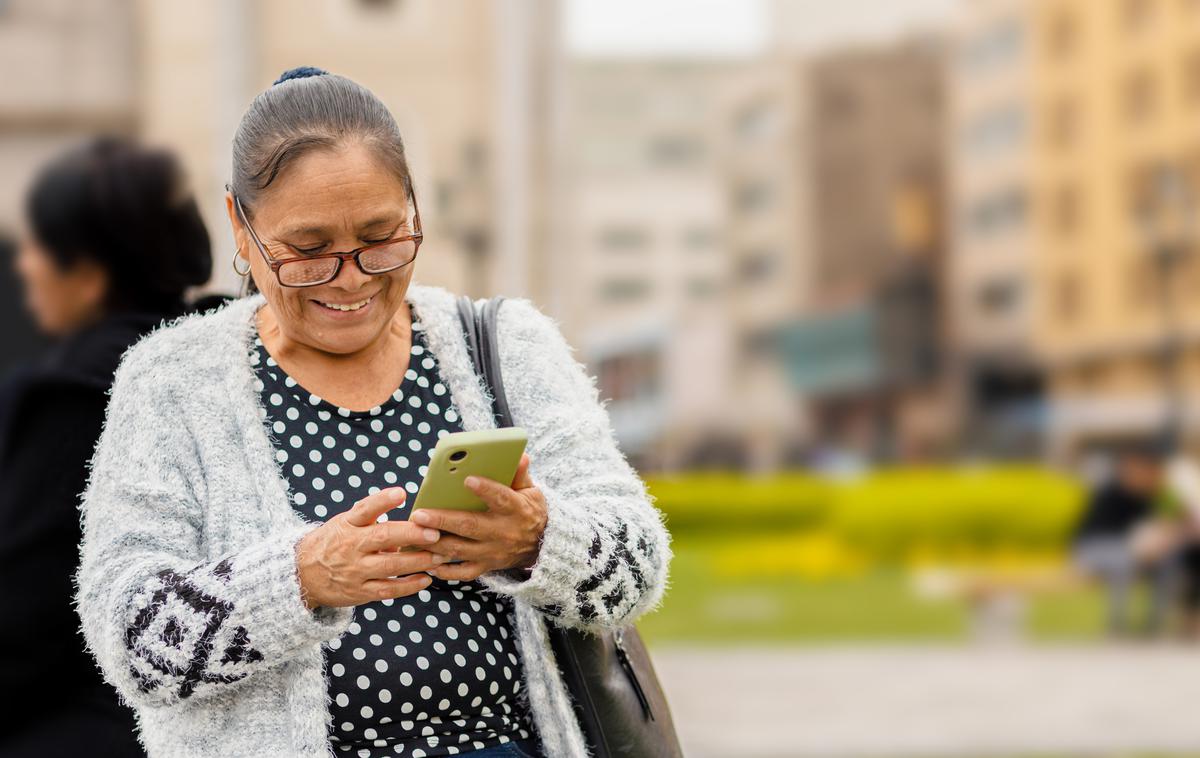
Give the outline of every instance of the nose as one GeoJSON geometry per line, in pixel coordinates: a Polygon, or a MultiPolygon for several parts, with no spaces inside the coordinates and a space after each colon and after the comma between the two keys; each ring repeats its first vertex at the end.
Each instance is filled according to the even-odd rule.
{"type": "Polygon", "coordinates": [[[353,292],[360,289],[371,281],[372,275],[365,274],[354,260],[345,260],[342,264],[337,276],[326,285],[353,292]]]}

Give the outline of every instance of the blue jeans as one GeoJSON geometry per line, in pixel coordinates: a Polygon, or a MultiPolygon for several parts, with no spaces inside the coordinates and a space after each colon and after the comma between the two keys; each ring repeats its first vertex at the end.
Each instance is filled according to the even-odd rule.
{"type": "Polygon", "coordinates": [[[461,758],[542,758],[537,741],[532,739],[518,740],[486,748],[482,750],[461,754],[461,758]]]}

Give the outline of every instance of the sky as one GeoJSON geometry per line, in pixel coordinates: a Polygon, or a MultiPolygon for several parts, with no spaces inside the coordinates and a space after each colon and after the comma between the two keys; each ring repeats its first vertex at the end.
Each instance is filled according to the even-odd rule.
{"type": "Polygon", "coordinates": [[[678,56],[738,57],[758,53],[779,35],[786,38],[791,49],[816,52],[833,46],[892,38],[910,29],[944,25],[960,0],[567,0],[564,22],[568,49],[581,57],[678,56]]]}

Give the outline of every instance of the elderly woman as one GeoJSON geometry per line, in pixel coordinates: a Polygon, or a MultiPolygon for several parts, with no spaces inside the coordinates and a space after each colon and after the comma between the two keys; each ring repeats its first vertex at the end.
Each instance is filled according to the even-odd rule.
{"type": "Polygon", "coordinates": [[[348,79],[310,68],[290,71],[253,101],[235,136],[231,191],[226,200],[238,248],[234,266],[253,278],[254,292],[218,309],[179,319],[139,341],[121,360],[83,501],[84,535],[76,598],[86,640],[108,680],[138,712],[141,738],[151,756],[584,756],[582,733],[551,652],[544,623],[598,631],[626,625],[661,601],[670,555],[669,536],[642,483],[619,451],[594,385],[550,318],[521,298],[502,308],[498,340],[512,413],[529,434],[529,449],[513,482],[469,481],[489,507],[486,513],[409,512],[436,440],[447,433],[494,427],[488,399],[472,368],[451,292],[411,281],[422,232],[403,144],[393,117],[373,94],[348,79]]]}

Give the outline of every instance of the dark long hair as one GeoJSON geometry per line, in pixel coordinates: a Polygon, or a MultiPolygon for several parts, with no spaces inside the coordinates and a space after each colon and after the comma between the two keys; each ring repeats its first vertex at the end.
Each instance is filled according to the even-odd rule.
{"type": "Polygon", "coordinates": [[[32,182],[26,197],[26,210],[32,234],[58,266],[65,269],[86,258],[99,264],[110,274],[105,307],[108,313],[126,310],[171,311],[182,306],[187,288],[207,283],[212,273],[212,258],[209,235],[176,157],[169,150],[145,147],[123,137],[99,137],[71,150],[44,166],[32,182]]]}

